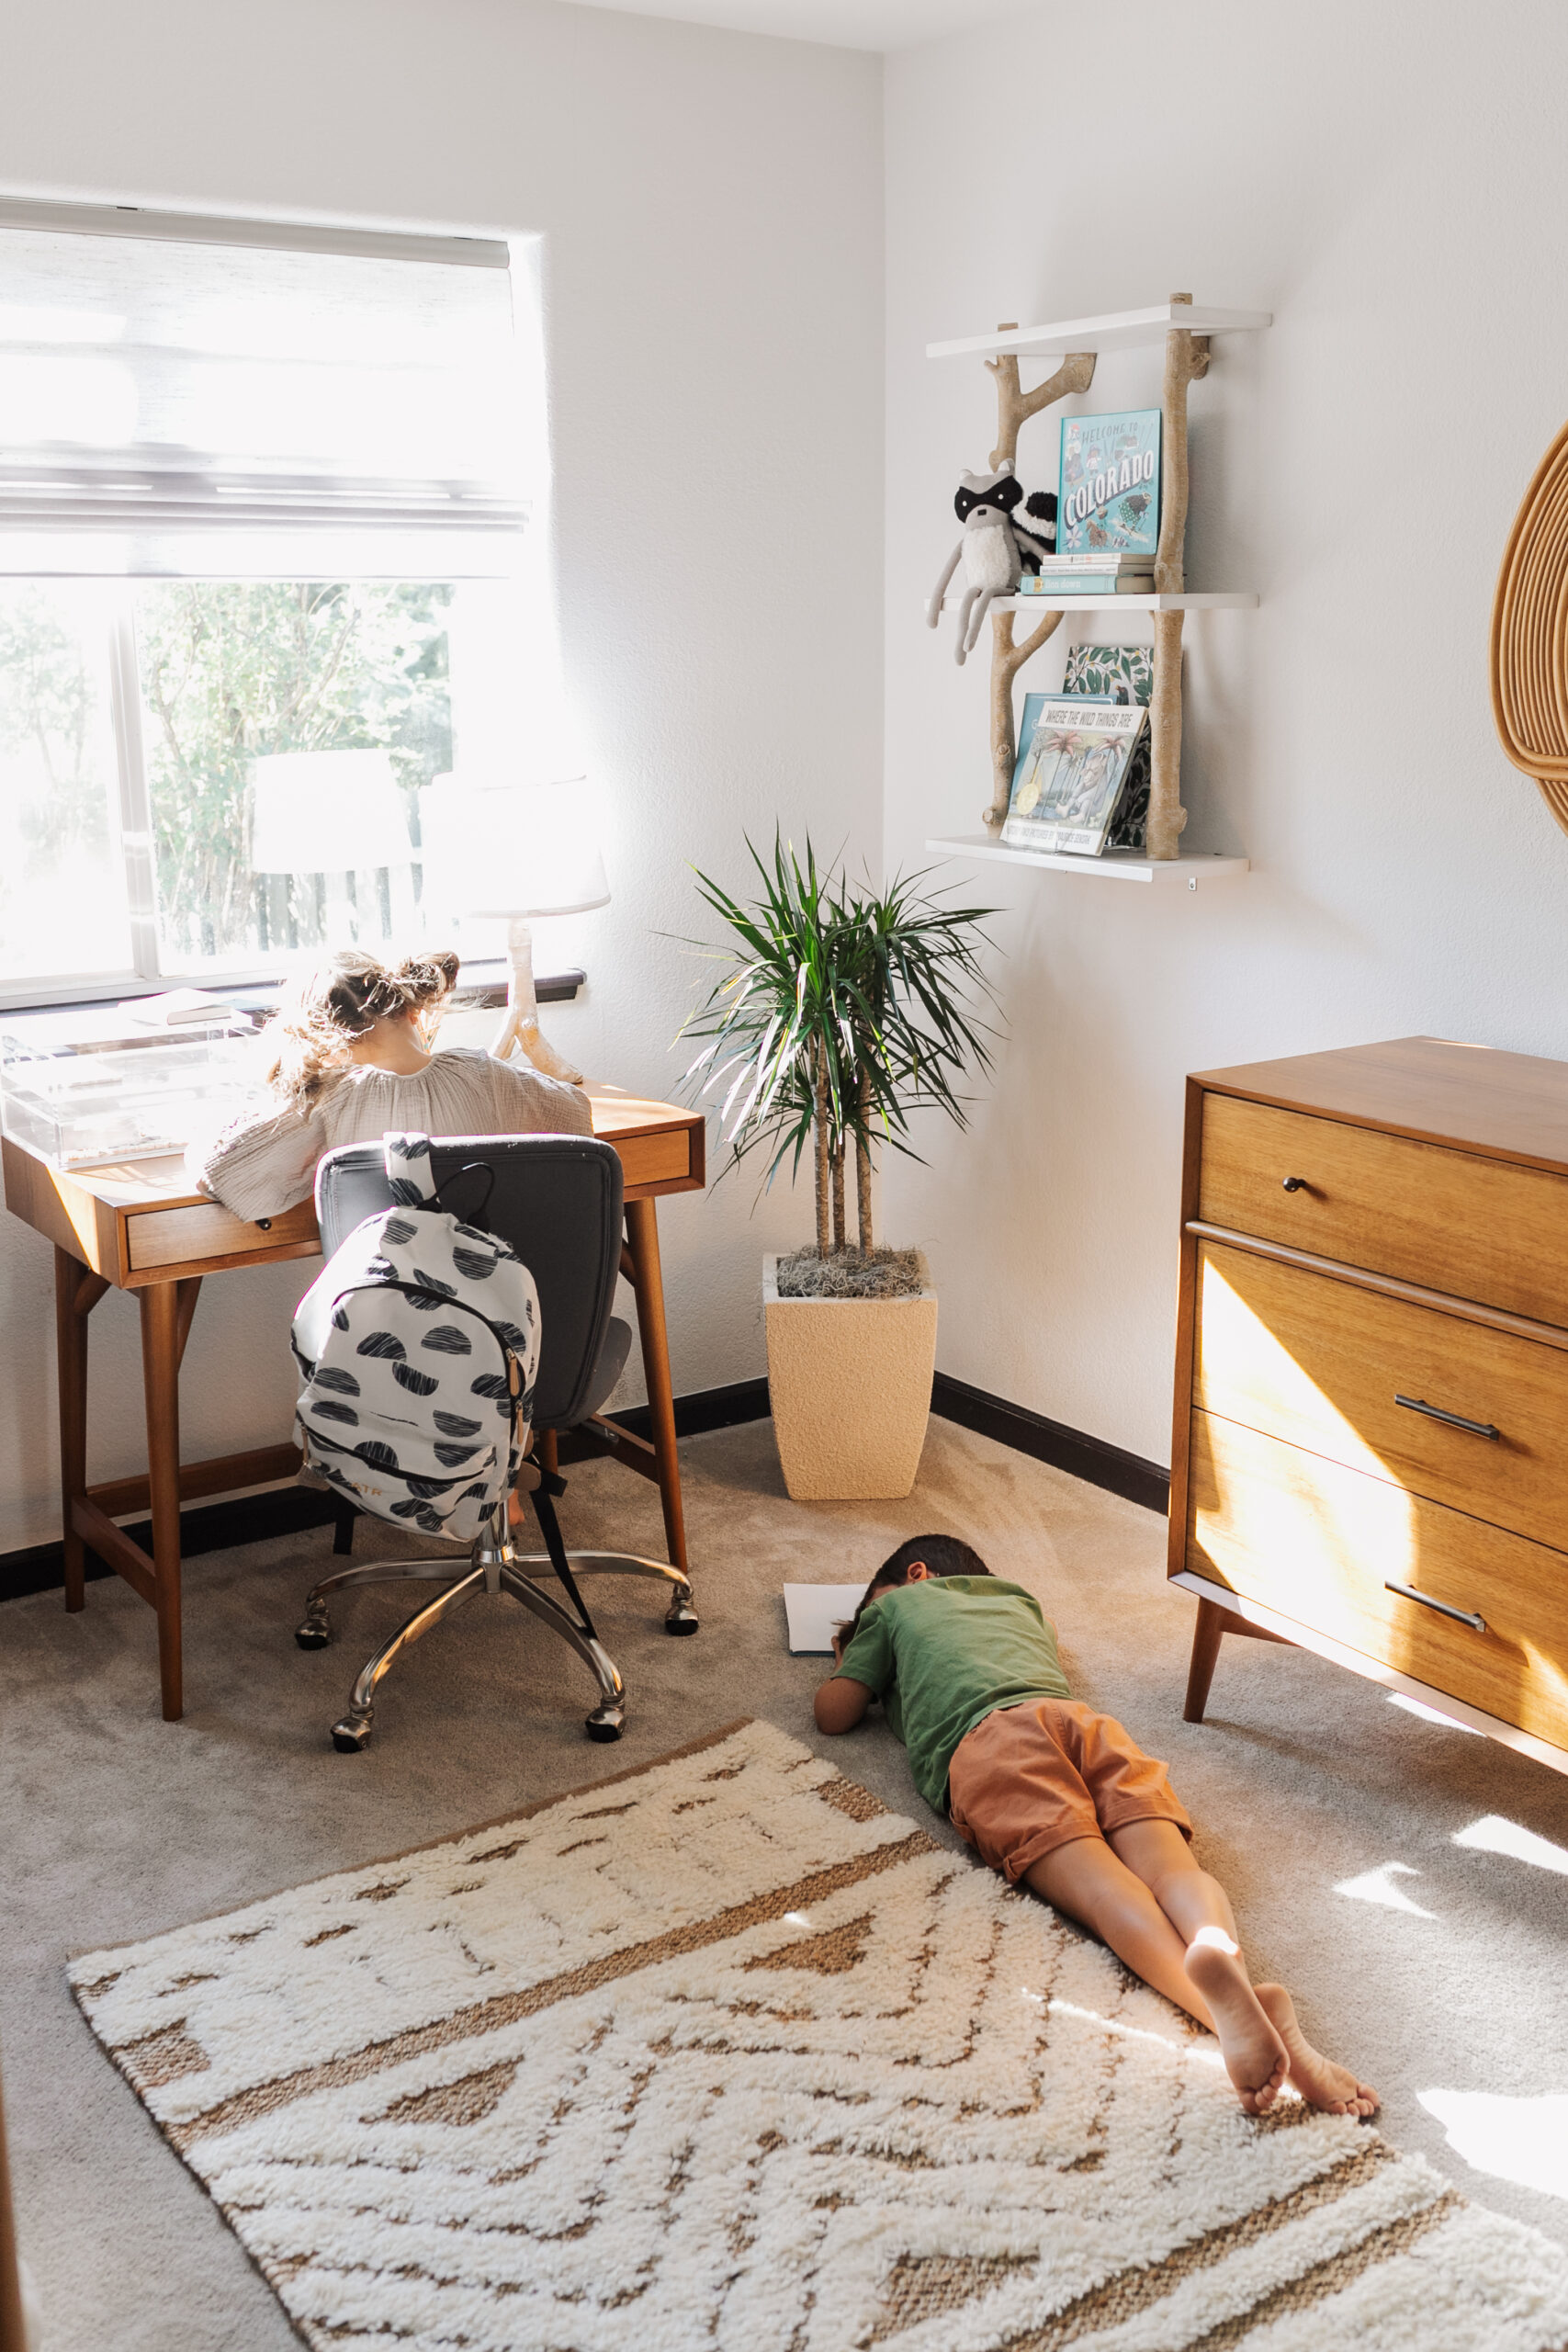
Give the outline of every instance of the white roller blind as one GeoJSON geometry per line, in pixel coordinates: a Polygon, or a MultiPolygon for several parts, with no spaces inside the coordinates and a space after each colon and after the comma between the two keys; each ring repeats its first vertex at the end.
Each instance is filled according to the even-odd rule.
{"type": "Polygon", "coordinates": [[[529,387],[519,363],[506,245],[475,240],[381,237],[71,207],[0,205],[0,571],[14,572],[325,577],[489,576],[513,570],[526,513],[525,456],[534,444],[529,387]]]}

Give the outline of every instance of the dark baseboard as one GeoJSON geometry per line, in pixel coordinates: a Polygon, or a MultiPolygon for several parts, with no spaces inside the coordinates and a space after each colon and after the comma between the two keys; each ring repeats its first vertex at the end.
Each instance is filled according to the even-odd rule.
{"type": "Polygon", "coordinates": [[[1154,1463],[938,1372],[933,1382],[932,1409],[936,1414],[1165,1516],[1168,1511],[1169,1471],[1154,1463]]]}
{"type": "MultiPolygon", "coordinates": [[[[182,1557],[230,1548],[334,1522],[339,1510],[332,1497],[311,1488],[293,1486],[248,1497],[185,1509],[180,1516],[182,1557]]],[[[63,1587],[63,1546],[59,1541],[0,1555],[0,1601],[63,1587]]],[[[88,1580],[99,1580],[115,1573],[88,1548],[85,1573],[88,1580]]],[[[126,1525],[125,1532],[146,1550],[152,1547],[151,1521],[126,1525]]]]}
{"type": "MultiPolygon", "coordinates": [[[[1169,1474],[1157,1464],[940,1373],[933,1381],[932,1409],[936,1414],[1164,1516],[1168,1505],[1169,1474]]],[[[186,1509],[182,1514],[182,1555],[186,1557],[334,1523],[338,1508],[331,1497],[308,1487],[289,1487],[254,1496],[186,1509]]],[[[678,1435],[692,1436],[768,1418],[770,1406],[767,1380],[760,1377],[675,1398],[678,1435]]],[[[0,1601],[63,1586],[63,1546],[58,1541],[0,1555],[0,1601]]],[[[648,1407],[627,1408],[614,1417],[622,1426],[646,1441],[652,1433],[648,1407]]],[[[562,1449],[562,1462],[596,1456],[600,1449],[587,1442],[562,1449]]],[[[85,1575],[96,1580],[114,1573],[89,1550],[85,1575]]],[[[126,1529],[134,1542],[150,1548],[151,1523],[142,1521],[126,1529]]]]}

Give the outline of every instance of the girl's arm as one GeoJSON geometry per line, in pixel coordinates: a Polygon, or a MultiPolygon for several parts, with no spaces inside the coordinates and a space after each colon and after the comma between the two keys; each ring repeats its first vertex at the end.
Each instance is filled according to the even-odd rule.
{"type": "Polygon", "coordinates": [[[186,1170],[196,1186],[214,1197],[234,1215],[248,1221],[278,1215],[310,1195],[316,1164],[326,1148],[326,1134],[318,1114],[284,1110],[262,1114],[247,1113],[209,1141],[191,1145],[186,1155],[186,1170]]]}

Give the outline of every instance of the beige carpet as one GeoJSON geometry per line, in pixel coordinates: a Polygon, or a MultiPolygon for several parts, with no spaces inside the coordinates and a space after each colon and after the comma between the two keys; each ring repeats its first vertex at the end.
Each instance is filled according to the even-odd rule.
{"type": "Polygon", "coordinates": [[[1212,2043],[1108,1957],[772,1726],[751,1723],[522,1815],[72,1964],[71,1981],[92,2027],[266,2276],[311,2351],[479,2352],[742,2352],[742,2348],[996,2352],[1356,2344],[1365,2352],[1538,2352],[1568,2337],[1568,2253],[1518,2224],[1467,2207],[1421,2158],[1398,2158],[1371,2129],[1286,2104],[1260,2120],[1242,2115],[1212,2043]]]}
{"type": "MultiPolygon", "coordinates": [[[[632,1720],[619,1749],[592,1749],[581,1728],[592,1691],[582,1669],[510,1603],[475,1604],[420,1647],[383,1687],[371,1749],[338,1758],[325,1742],[355,1668],[408,1604],[395,1591],[364,1596],[343,1612],[340,1643],[309,1657],[290,1639],[302,1591],[329,1555],[324,1532],[190,1563],[186,1612],[189,1715],[175,1728],[159,1722],[151,1614],[120,1585],[96,1585],[74,1620],[48,1594],[0,1609],[0,2030],[24,2246],[44,2289],[50,2352],[287,2352],[299,2339],[236,2240],[94,2041],[64,1984],[68,1954],[137,1939],[513,1812],[665,1751],[743,1713],[774,1723],[901,1811],[913,1804],[902,1752],[876,1723],[837,1743],[817,1738],[808,1702],[822,1666],[784,1653],[778,1588],[785,1577],[858,1577],[897,1539],[926,1525],[959,1530],[1045,1599],[1080,1694],[1117,1712],[1172,1770],[1198,1821],[1200,1850],[1232,1887],[1254,1968],[1295,1988],[1308,2030],[1381,2088],[1382,2133],[1403,2154],[1422,2154],[1472,2200],[1568,2241],[1567,2132],[1542,2147],[1540,2124],[1568,2094],[1562,1866],[1568,1863],[1568,1782],[1483,1740],[1411,1718],[1375,1690],[1307,1656],[1244,1644],[1221,1662],[1208,1725],[1179,1722],[1190,1603],[1164,1589],[1161,1521],[939,1420],[908,1504],[794,1507],[783,1494],[767,1424],[716,1434],[683,1447],[703,1633],[684,1644],[663,1636],[653,1595],[602,1585],[602,1622],[631,1689],[632,1720]]],[[[657,1496],[613,1464],[574,1473],[563,1516],[575,1542],[657,1544],[657,1496]]],[[[956,1844],[946,1824],[919,1815],[939,1845],[956,1844]]]]}

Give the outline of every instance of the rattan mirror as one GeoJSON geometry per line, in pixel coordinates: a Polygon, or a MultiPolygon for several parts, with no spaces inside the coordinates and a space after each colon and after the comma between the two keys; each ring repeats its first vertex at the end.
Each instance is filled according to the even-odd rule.
{"type": "Polygon", "coordinates": [[[1491,627],[1490,678],[1494,717],[1504,751],[1511,763],[1536,781],[1560,825],[1568,831],[1568,429],[1566,425],[1543,458],[1524,498],[1508,539],[1495,593],[1491,627]]]}

